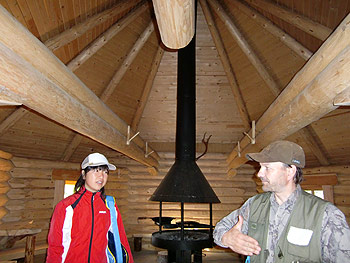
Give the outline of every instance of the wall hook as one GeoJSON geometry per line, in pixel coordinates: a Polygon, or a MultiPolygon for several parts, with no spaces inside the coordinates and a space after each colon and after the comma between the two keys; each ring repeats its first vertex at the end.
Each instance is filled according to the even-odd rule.
{"type": "Polygon", "coordinates": [[[240,143],[238,140],[237,145],[238,150],[236,150],[238,154],[238,157],[241,157],[241,152],[240,143]]]}
{"type": "Polygon", "coordinates": [[[127,135],[127,139],[126,144],[129,145],[130,145],[130,142],[141,132],[137,132],[135,135],[130,138],[130,126],[128,125],[127,135]]]}
{"type": "Polygon", "coordinates": [[[251,140],[251,144],[255,144],[256,140],[255,139],[255,121],[252,121],[252,135],[251,137],[248,133],[244,132],[243,133],[251,140]]]}
{"type": "Polygon", "coordinates": [[[146,142],[146,149],[145,158],[146,158],[155,151],[148,152],[148,142],[146,142]]]}

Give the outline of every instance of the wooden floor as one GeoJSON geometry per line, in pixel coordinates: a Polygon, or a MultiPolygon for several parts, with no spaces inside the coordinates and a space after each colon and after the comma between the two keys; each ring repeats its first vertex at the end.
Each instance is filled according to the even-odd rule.
{"type": "MultiPolygon", "coordinates": [[[[203,263],[239,263],[244,262],[243,258],[240,259],[238,256],[233,253],[215,252],[207,252],[203,251],[203,255],[202,259],[203,263]]],[[[135,263],[157,263],[157,251],[143,250],[142,251],[133,253],[135,263]]]]}
{"type": "MultiPolygon", "coordinates": [[[[240,259],[238,256],[233,253],[225,252],[207,252],[203,251],[203,263],[238,263],[244,262],[243,258],[240,259]]],[[[135,263],[158,263],[157,258],[158,252],[153,250],[143,250],[139,252],[133,252],[133,255],[135,263]]],[[[39,255],[35,256],[34,263],[44,263],[46,255],[44,253],[43,255],[39,255]]],[[[21,263],[24,262],[23,259],[18,259],[17,263],[21,263]]]]}

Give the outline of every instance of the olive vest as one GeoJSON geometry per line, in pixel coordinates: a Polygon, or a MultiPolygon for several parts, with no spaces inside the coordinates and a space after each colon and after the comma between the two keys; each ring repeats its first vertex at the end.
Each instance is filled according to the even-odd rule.
{"type": "MultiPolygon", "coordinates": [[[[302,190],[300,195],[296,201],[286,226],[281,235],[276,245],[274,256],[274,262],[301,262],[322,262],[321,255],[321,246],[320,242],[321,238],[321,233],[322,221],[327,202],[302,190]],[[307,232],[312,233],[308,230],[313,230],[310,241],[306,244],[296,244],[290,243],[287,239],[291,227],[294,234],[294,242],[296,237],[298,240],[298,230],[300,230],[299,235],[302,235],[307,232]],[[297,235],[296,236],[294,231],[296,231],[297,235]]],[[[259,255],[253,256],[251,258],[251,262],[261,263],[266,261],[269,251],[266,249],[267,245],[267,239],[269,224],[270,200],[271,192],[267,192],[256,196],[251,205],[248,226],[248,235],[257,240],[262,250],[259,255]]]]}

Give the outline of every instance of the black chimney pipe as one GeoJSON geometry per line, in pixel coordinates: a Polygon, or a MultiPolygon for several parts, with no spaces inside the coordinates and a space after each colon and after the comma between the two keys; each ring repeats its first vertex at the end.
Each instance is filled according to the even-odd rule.
{"type": "Polygon", "coordinates": [[[176,143],[175,162],[156,190],[150,198],[151,201],[202,203],[220,203],[220,201],[199,168],[195,161],[196,147],[196,59],[195,55],[196,37],[196,33],[187,46],[178,50],[178,65],[177,72],[178,76],[177,85],[177,111],[176,134],[176,143]]]}

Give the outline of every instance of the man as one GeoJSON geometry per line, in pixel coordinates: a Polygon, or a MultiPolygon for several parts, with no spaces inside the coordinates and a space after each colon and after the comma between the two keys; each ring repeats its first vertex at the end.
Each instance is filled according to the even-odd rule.
{"type": "Polygon", "coordinates": [[[303,191],[300,186],[302,179],[302,169],[305,165],[305,157],[303,149],[295,143],[287,141],[277,141],[270,144],[259,153],[250,153],[245,156],[250,160],[259,162],[261,167],[257,175],[262,182],[262,187],[265,193],[254,196],[247,200],[242,207],[234,211],[217,223],[214,232],[214,242],[223,247],[228,247],[235,252],[248,256],[249,262],[350,262],[350,230],[343,213],[332,204],[303,191]]]}

